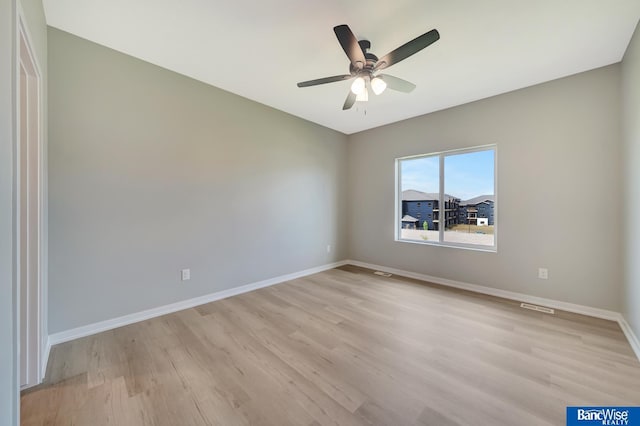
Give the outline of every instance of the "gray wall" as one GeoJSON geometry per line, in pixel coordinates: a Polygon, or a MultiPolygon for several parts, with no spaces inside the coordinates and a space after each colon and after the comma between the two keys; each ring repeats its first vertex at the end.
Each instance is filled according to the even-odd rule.
{"type": "Polygon", "coordinates": [[[21,5],[27,24],[37,61],[41,67],[45,85],[43,95],[46,101],[46,71],[47,42],[43,8],[40,0],[24,0],[20,1],[0,0],[0,425],[17,425],[19,412],[18,405],[17,328],[17,297],[13,265],[14,261],[14,234],[13,213],[14,203],[13,197],[14,185],[14,125],[16,105],[13,91],[15,86],[15,68],[16,64],[15,49],[17,42],[15,35],[18,5],[21,5]]]}
{"type": "Polygon", "coordinates": [[[622,200],[620,186],[620,68],[618,64],[360,133],[351,136],[349,143],[349,254],[352,259],[440,277],[595,307],[619,311],[621,304],[621,235],[622,200]],[[494,143],[498,145],[498,253],[491,253],[394,242],[394,159],[398,157],[494,143]],[[545,281],[537,278],[537,267],[549,267],[549,279],[545,281]]]}
{"type": "Polygon", "coordinates": [[[635,332],[636,336],[640,336],[640,222],[637,217],[640,207],[640,25],[639,25],[624,56],[622,66],[623,120],[623,152],[625,176],[624,205],[625,217],[624,224],[625,250],[624,287],[623,298],[624,302],[623,313],[635,332]]]}
{"type": "Polygon", "coordinates": [[[229,288],[311,268],[346,258],[346,188],[346,136],[62,32],[49,28],[49,129],[49,274],[50,302],[49,329],[53,333],[229,288]],[[192,281],[180,282],[179,269],[191,267],[192,281]]]}

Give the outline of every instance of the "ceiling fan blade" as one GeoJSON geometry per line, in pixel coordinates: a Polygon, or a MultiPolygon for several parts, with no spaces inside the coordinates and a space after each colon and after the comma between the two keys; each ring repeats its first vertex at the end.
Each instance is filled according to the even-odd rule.
{"type": "Polygon", "coordinates": [[[356,97],[358,96],[351,91],[349,91],[349,93],[346,99],[342,109],[344,110],[348,110],[349,109],[353,106],[356,101],[356,97]]]}
{"type": "Polygon", "coordinates": [[[439,40],[440,36],[437,30],[434,29],[408,42],[389,53],[378,60],[375,69],[380,70],[391,66],[409,57],[430,45],[436,41],[439,40]]]}
{"type": "Polygon", "coordinates": [[[380,75],[376,77],[383,79],[382,80],[387,84],[387,88],[393,90],[405,93],[409,93],[413,91],[416,87],[416,85],[406,80],[389,75],[380,75]]]}
{"type": "Polygon", "coordinates": [[[306,87],[335,82],[347,80],[353,77],[352,75],[338,75],[329,77],[306,81],[298,83],[297,84],[298,87],[306,87]]]}
{"type": "Polygon", "coordinates": [[[366,62],[364,53],[358,41],[348,26],[349,25],[340,25],[333,28],[339,42],[354,67],[358,69],[362,69],[366,62]]]}

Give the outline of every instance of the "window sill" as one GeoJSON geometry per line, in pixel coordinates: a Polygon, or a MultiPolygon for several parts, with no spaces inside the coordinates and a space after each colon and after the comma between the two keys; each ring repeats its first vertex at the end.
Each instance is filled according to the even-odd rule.
{"type": "Polygon", "coordinates": [[[428,240],[424,241],[420,241],[403,239],[396,238],[395,242],[423,245],[441,247],[442,247],[483,252],[492,253],[497,253],[497,246],[481,246],[460,244],[445,242],[430,241],[428,240]]]}

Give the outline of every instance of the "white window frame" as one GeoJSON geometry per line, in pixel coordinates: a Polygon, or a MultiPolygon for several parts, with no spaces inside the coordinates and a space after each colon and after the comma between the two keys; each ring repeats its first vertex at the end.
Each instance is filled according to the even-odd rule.
{"type": "Polygon", "coordinates": [[[490,144],[480,146],[435,152],[423,154],[401,157],[395,159],[395,212],[394,217],[395,241],[398,242],[432,246],[448,247],[487,252],[497,252],[498,240],[498,149],[497,144],[490,144]],[[444,161],[447,156],[484,151],[493,150],[494,154],[494,241],[493,246],[475,244],[457,243],[444,240],[445,226],[438,226],[438,233],[439,237],[438,241],[425,240],[425,241],[401,239],[402,195],[402,182],[401,169],[400,165],[402,161],[406,160],[430,157],[439,157],[439,203],[441,215],[440,221],[447,219],[442,214],[446,214],[446,209],[444,209],[444,200],[445,170],[444,161]]]}

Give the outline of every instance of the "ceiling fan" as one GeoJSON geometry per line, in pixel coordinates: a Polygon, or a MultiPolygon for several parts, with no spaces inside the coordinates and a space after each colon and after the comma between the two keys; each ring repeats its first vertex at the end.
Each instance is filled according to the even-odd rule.
{"type": "Polygon", "coordinates": [[[401,92],[408,93],[414,90],[416,86],[408,81],[386,74],[378,74],[378,72],[391,66],[409,57],[430,45],[440,38],[438,31],[434,29],[406,43],[379,59],[376,55],[369,52],[371,44],[368,40],[357,40],[353,33],[347,25],[339,25],[333,28],[337,38],[350,61],[349,74],[328,77],[296,83],[298,87],[306,87],[347,80],[355,78],[348,95],[343,106],[343,110],[349,110],[356,101],[368,101],[368,85],[372,90],[378,96],[387,88],[401,92]]]}

